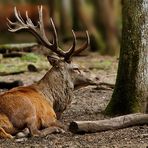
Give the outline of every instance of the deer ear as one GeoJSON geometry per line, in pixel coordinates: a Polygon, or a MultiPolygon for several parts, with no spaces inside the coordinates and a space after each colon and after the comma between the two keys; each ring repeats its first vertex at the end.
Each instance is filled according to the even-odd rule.
{"type": "Polygon", "coordinates": [[[47,56],[47,58],[49,62],[52,66],[58,65],[59,61],[60,60],[56,57],[52,56],[47,56]]]}

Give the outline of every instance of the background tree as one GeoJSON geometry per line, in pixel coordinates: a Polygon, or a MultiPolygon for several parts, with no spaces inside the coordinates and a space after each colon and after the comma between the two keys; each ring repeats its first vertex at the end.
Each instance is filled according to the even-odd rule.
{"type": "Polygon", "coordinates": [[[55,22],[55,4],[56,6],[55,0],[49,0],[48,3],[49,11],[49,15],[55,22]]]}
{"type": "Polygon", "coordinates": [[[70,1],[64,0],[59,0],[59,8],[60,22],[60,30],[63,37],[65,39],[69,38],[72,34],[71,32],[72,24],[71,14],[70,5],[70,1]]]}
{"type": "Polygon", "coordinates": [[[124,0],[122,1],[123,7],[123,22],[122,39],[120,57],[117,78],[115,88],[110,102],[105,110],[106,114],[112,115],[116,115],[132,113],[139,112],[146,112],[147,108],[148,98],[148,43],[148,4],[147,0],[124,0]]]}
{"type": "Polygon", "coordinates": [[[104,40],[104,41],[106,44],[105,50],[103,50],[103,53],[111,55],[115,55],[117,52],[119,47],[118,39],[118,35],[117,30],[118,32],[117,23],[117,17],[115,15],[115,0],[97,0],[93,1],[93,2],[95,10],[94,12],[94,16],[96,27],[100,32],[101,30],[104,40]]]}
{"type": "Polygon", "coordinates": [[[85,10],[84,5],[84,0],[70,0],[72,1],[73,21],[73,27],[75,30],[80,29],[81,26],[89,31],[90,37],[90,42],[91,50],[94,51],[98,50],[99,49],[104,49],[105,46],[100,33],[97,30],[93,23],[89,18],[88,15],[85,10]]]}
{"type": "MultiPolygon", "coordinates": [[[[90,39],[91,51],[98,51],[102,53],[107,54],[113,55],[115,53],[116,41],[117,43],[116,34],[116,16],[120,17],[119,16],[119,15],[114,16],[114,12],[115,8],[119,7],[119,0],[103,0],[105,1],[98,0],[94,1],[88,0],[37,0],[1,0],[0,3],[0,21],[5,25],[1,25],[0,28],[3,32],[7,32],[6,18],[13,14],[9,11],[2,11],[6,9],[3,5],[8,6],[8,4],[12,7],[17,4],[17,8],[26,6],[27,9],[21,9],[20,10],[21,15],[25,10],[32,11],[33,11],[35,5],[36,8],[39,5],[44,5],[44,13],[45,21],[45,27],[47,23],[49,25],[48,26],[46,30],[48,34],[50,29],[49,18],[50,17],[53,19],[57,29],[59,33],[61,33],[63,39],[69,41],[71,40],[71,28],[73,28],[76,32],[78,39],[84,39],[84,35],[81,30],[87,30],[89,31],[90,39]],[[95,22],[93,17],[94,17],[93,12],[96,14],[95,17],[95,22]],[[101,22],[104,25],[104,27],[101,27],[101,22]],[[28,10],[28,9],[28,8],[32,6],[32,9],[28,10]],[[95,23],[96,22],[100,22],[100,24],[96,23],[95,23]],[[116,7],[114,7],[115,5],[116,3],[116,7]],[[96,4],[99,3],[99,5],[96,4]]],[[[33,21],[36,22],[36,17],[34,17],[33,21]]],[[[2,34],[2,35],[4,39],[4,34],[2,34]]],[[[7,36],[5,40],[7,41],[7,36]]]]}

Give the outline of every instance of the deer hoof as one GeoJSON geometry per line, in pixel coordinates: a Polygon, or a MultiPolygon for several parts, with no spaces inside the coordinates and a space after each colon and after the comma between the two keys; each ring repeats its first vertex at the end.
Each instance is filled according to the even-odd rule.
{"type": "Polygon", "coordinates": [[[66,133],[64,132],[66,131],[61,128],[56,128],[56,133],[66,133]]]}
{"type": "Polygon", "coordinates": [[[16,134],[16,137],[17,139],[26,137],[26,134],[24,132],[20,132],[16,134]]]}

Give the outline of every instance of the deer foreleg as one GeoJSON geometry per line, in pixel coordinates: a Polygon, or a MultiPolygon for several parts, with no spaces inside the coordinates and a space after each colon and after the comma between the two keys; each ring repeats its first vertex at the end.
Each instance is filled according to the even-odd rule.
{"type": "Polygon", "coordinates": [[[12,139],[13,137],[13,136],[7,133],[6,132],[3,128],[0,128],[0,138],[5,138],[12,139]]]}
{"type": "Polygon", "coordinates": [[[53,126],[46,128],[40,131],[40,136],[44,137],[45,136],[49,134],[56,133],[64,133],[65,132],[62,128],[54,126],[53,126]]]}

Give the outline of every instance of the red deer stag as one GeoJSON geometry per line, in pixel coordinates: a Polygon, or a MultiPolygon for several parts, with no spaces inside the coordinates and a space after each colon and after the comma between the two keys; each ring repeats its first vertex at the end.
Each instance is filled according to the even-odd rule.
{"type": "Polygon", "coordinates": [[[26,21],[24,21],[19,12],[15,7],[14,11],[17,22],[13,22],[8,19],[9,25],[9,31],[14,32],[18,31],[23,30],[30,32],[41,44],[51,50],[58,55],[58,57],[52,56],[47,56],[48,60],[52,67],[45,75],[41,80],[36,83],[29,86],[19,87],[14,88],[0,95],[0,138],[13,138],[13,135],[15,135],[27,127],[29,129],[29,133],[33,136],[45,136],[48,134],[55,132],[62,132],[62,126],[58,123],[57,115],[60,115],[66,108],[70,103],[73,97],[74,84],[76,86],[81,76],[81,74],[76,70],[78,70],[71,62],[71,57],[76,54],[77,54],[83,50],[88,47],[89,41],[89,37],[86,31],[87,36],[87,40],[79,49],[75,50],[76,41],[76,37],[74,32],[72,30],[74,39],[72,47],[68,51],[64,51],[58,47],[58,41],[57,34],[54,23],[51,18],[51,22],[53,29],[53,43],[50,43],[45,34],[44,27],[42,12],[42,7],[38,8],[39,14],[39,19],[38,26],[34,26],[26,11],[26,21]]]}

